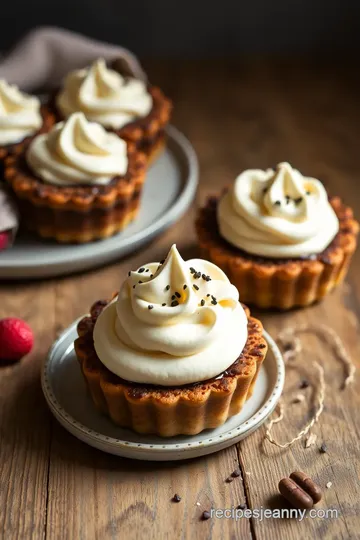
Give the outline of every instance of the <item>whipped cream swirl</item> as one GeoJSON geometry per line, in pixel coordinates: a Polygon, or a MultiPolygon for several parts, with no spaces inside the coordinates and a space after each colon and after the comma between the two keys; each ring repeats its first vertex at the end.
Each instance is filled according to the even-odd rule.
{"type": "Polygon", "coordinates": [[[152,96],[148,93],[145,82],[132,78],[124,78],[117,72],[107,67],[104,59],[98,59],[88,68],[69,73],[65,79],[63,88],[58,95],[56,102],[61,113],[66,117],[77,111],[83,112],[89,120],[97,122],[108,128],[119,129],[130,122],[147,115],[153,107],[152,96]]]}
{"type": "Polygon", "coordinates": [[[127,149],[126,142],[114,134],[106,132],[104,128],[98,124],[87,121],[83,113],[76,113],[69,117],[67,121],[56,124],[48,134],[39,135],[31,142],[26,156],[27,162],[36,175],[46,182],[59,185],[67,186],[79,184],[107,184],[116,176],[125,174],[128,166],[127,149]]]}
{"type": "Polygon", "coordinates": [[[247,318],[238,298],[238,291],[218,267],[207,261],[195,259],[184,262],[174,244],[163,263],[150,263],[129,274],[116,299],[103,310],[96,323],[94,330],[94,345],[101,362],[112,372],[128,381],[166,386],[187,384],[208,379],[224,371],[238,358],[247,340],[247,318]]]}
{"type": "Polygon", "coordinates": [[[0,82],[0,145],[4,146],[10,144],[14,144],[20,142],[28,136],[32,135],[42,127],[42,117],[40,111],[40,102],[38,98],[21,92],[16,85],[9,85],[6,81],[1,79],[0,82]]]}
{"type": "Polygon", "coordinates": [[[337,216],[329,203],[326,191],[319,180],[304,176],[297,170],[287,163],[280,163],[275,170],[247,170],[238,176],[233,187],[223,197],[218,206],[218,224],[221,235],[230,243],[246,252],[260,256],[276,258],[300,257],[320,253],[329,245],[339,230],[339,224],[337,216]]]}

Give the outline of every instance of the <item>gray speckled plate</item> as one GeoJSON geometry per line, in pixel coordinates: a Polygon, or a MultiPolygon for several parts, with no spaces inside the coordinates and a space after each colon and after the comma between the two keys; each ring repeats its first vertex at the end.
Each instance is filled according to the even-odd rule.
{"type": "Polygon", "coordinates": [[[264,336],[269,346],[268,354],[258,376],[253,395],[245,404],[241,412],[227,421],[223,426],[213,430],[207,430],[195,436],[181,436],[166,439],[154,436],[137,434],[129,430],[118,427],[97,411],[87,391],[73,347],[73,342],[77,335],[75,322],[65,330],[52,347],[42,369],[42,386],[45,397],[51,410],[60,423],[72,434],[89,445],[109,453],[125,457],[143,460],[176,460],[192,458],[212,453],[228,447],[249,435],[263,424],[274,409],[281,395],[284,383],[285,369],[281,353],[272,338],[264,331],[264,336]]]}
{"type": "Polygon", "coordinates": [[[141,209],[136,220],[122,232],[108,239],[81,245],[62,245],[55,242],[42,240],[30,235],[19,235],[13,247],[0,253],[0,278],[7,279],[40,278],[67,274],[92,268],[119,258],[142,246],[179,219],[192,202],[196,191],[198,176],[198,167],[196,155],[189,141],[173,126],[168,126],[168,147],[149,170],[142,197],[141,209]]]}

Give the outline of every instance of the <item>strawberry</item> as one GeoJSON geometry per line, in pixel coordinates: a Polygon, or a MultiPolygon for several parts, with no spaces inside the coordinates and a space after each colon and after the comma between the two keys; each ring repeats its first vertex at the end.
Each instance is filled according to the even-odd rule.
{"type": "Polygon", "coordinates": [[[20,319],[11,317],[0,320],[0,360],[10,361],[17,361],[30,352],[33,346],[34,337],[31,329],[27,323],[20,319]]]}
{"type": "Polygon", "coordinates": [[[0,232],[0,251],[5,249],[8,247],[9,241],[9,236],[8,232],[4,231],[5,232],[0,232]]]}

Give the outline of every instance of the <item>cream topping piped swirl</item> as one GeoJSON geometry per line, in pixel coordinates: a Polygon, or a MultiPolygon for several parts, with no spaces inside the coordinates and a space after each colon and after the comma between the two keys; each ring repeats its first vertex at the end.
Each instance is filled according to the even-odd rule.
{"type": "Polygon", "coordinates": [[[40,102],[38,98],[21,92],[17,86],[8,84],[6,81],[1,79],[0,82],[0,145],[14,144],[20,142],[28,136],[32,135],[39,130],[42,124],[42,117],[40,111],[40,102]]]}
{"type": "Polygon", "coordinates": [[[321,253],[331,242],[339,230],[338,219],[328,200],[326,190],[320,181],[314,178],[306,177],[287,163],[280,163],[275,170],[248,170],[239,175],[234,185],[222,198],[218,206],[218,224],[221,235],[233,245],[254,255],[277,258],[300,257],[321,253]]]}
{"type": "Polygon", "coordinates": [[[119,129],[128,123],[145,116],[149,113],[153,105],[152,97],[147,90],[146,84],[140,80],[132,78],[124,78],[117,72],[107,67],[104,59],[98,59],[88,68],[69,73],[65,79],[63,88],[57,96],[56,104],[62,114],[66,117],[75,112],[80,111],[84,113],[89,120],[97,122],[108,128],[119,129]]]}
{"type": "Polygon", "coordinates": [[[27,152],[26,158],[29,165],[36,175],[46,182],[59,185],[69,186],[79,184],[107,184],[116,176],[125,174],[128,166],[127,149],[126,142],[113,133],[109,133],[99,124],[88,122],[82,113],[74,113],[64,122],[56,124],[49,133],[38,135],[31,143],[27,152]]]}
{"type": "Polygon", "coordinates": [[[121,288],[117,299],[104,309],[97,321],[94,330],[94,345],[99,358],[108,369],[124,379],[135,382],[157,384],[166,386],[191,383],[211,378],[226,370],[239,356],[247,340],[247,317],[239,301],[238,291],[218,267],[207,261],[195,259],[185,262],[173,244],[165,261],[145,265],[129,275],[121,288]]]}

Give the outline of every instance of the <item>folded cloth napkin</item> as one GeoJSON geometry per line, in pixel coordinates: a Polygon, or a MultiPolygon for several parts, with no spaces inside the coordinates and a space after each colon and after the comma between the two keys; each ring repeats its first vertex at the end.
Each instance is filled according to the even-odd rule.
{"type": "Polygon", "coordinates": [[[23,90],[30,92],[35,90],[49,88],[58,86],[69,71],[84,67],[97,58],[101,57],[108,61],[121,60],[127,65],[128,69],[135,77],[146,80],[146,76],[134,54],[122,47],[100,42],[89,38],[63,29],[52,27],[41,27],[29,32],[25,37],[21,39],[12,51],[0,61],[0,78],[5,79],[9,82],[17,85],[23,90]]]}

